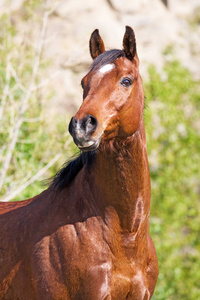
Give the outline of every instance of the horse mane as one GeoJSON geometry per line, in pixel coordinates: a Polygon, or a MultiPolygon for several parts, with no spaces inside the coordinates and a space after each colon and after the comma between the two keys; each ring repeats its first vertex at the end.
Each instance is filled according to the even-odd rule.
{"type": "Polygon", "coordinates": [[[89,152],[83,152],[77,157],[66,162],[63,166],[56,174],[52,179],[49,187],[57,190],[61,190],[70,184],[76,176],[84,166],[88,168],[90,167],[95,158],[96,151],[91,151],[89,152]]]}

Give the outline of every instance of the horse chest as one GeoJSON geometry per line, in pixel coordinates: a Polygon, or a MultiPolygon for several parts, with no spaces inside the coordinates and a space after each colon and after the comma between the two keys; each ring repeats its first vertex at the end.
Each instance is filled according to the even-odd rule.
{"type": "Polygon", "coordinates": [[[96,300],[111,299],[115,300],[122,299],[132,299],[139,300],[144,299],[143,295],[146,289],[145,282],[142,277],[138,267],[134,265],[126,258],[122,252],[114,253],[115,251],[105,240],[101,226],[96,218],[92,218],[85,223],[79,223],[72,225],[66,225],[51,237],[40,242],[35,250],[36,255],[35,260],[35,266],[37,282],[39,292],[44,298],[51,295],[53,299],[68,299],[72,300],[79,299],[96,300]],[[49,248],[49,256],[43,256],[42,252],[46,253],[45,248],[49,248]]]}

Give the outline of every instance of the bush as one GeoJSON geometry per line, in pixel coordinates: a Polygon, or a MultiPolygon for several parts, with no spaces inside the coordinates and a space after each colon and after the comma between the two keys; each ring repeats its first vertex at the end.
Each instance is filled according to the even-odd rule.
{"type": "Polygon", "coordinates": [[[145,89],[146,101],[149,106],[145,112],[146,134],[152,184],[152,193],[151,216],[150,224],[151,232],[157,251],[160,273],[155,293],[153,299],[171,299],[191,300],[200,298],[200,237],[199,239],[200,221],[199,215],[200,207],[200,155],[200,95],[199,82],[195,82],[192,78],[191,74],[176,61],[167,64],[164,70],[164,74],[165,80],[161,78],[152,66],[149,70],[150,81],[145,84],[145,89]]]}
{"type": "Polygon", "coordinates": [[[0,54],[1,58],[0,69],[0,93],[2,96],[0,104],[0,192],[1,200],[9,200],[11,199],[20,200],[31,197],[40,192],[45,188],[40,184],[43,177],[51,177],[60,164],[74,152],[74,146],[70,146],[69,134],[66,132],[67,126],[64,116],[55,117],[52,113],[53,123],[45,109],[46,102],[51,98],[51,88],[45,89],[40,88],[45,78],[48,84],[48,76],[45,72],[49,62],[44,59],[41,55],[45,36],[46,23],[48,16],[48,8],[32,1],[25,3],[22,13],[26,20],[33,18],[41,27],[40,37],[35,37],[36,41],[31,35],[27,34],[26,39],[20,41],[17,37],[17,33],[11,15],[6,13],[1,16],[1,24],[3,29],[0,34],[0,54]],[[37,14],[34,14],[32,9],[39,5],[40,9],[37,14]],[[63,154],[63,148],[67,153],[63,154]]]}

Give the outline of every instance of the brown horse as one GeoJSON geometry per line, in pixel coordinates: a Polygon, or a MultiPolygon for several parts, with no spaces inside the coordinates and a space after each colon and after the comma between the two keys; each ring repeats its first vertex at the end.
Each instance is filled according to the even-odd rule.
{"type": "Polygon", "coordinates": [[[94,61],[88,73],[82,80],[84,100],[78,112],[72,119],[69,126],[69,130],[76,144],[81,150],[81,155],[64,167],[54,178],[49,188],[39,195],[26,201],[7,203],[0,203],[0,299],[19,300],[45,299],[99,300],[108,299],[117,300],[130,299],[145,300],[150,299],[153,294],[158,275],[157,259],[155,249],[149,233],[150,191],[150,178],[148,165],[143,117],[144,99],[142,80],[139,74],[139,61],[136,50],[135,36],[132,28],[127,26],[123,41],[124,50],[115,50],[105,51],[104,44],[97,29],[92,33],[90,41],[90,52],[94,61]]]}

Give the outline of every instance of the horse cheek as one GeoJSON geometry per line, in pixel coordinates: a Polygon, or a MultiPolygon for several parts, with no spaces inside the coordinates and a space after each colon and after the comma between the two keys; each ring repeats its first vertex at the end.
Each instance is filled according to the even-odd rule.
{"type": "Polygon", "coordinates": [[[120,126],[120,131],[123,135],[128,137],[133,135],[138,129],[140,125],[142,111],[141,113],[138,113],[139,110],[140,112],[139,103],[136,103],[132,106],[131,106],[128,108],[126,110],[123,114],[123,118],[121,119],[120,126]]]}

